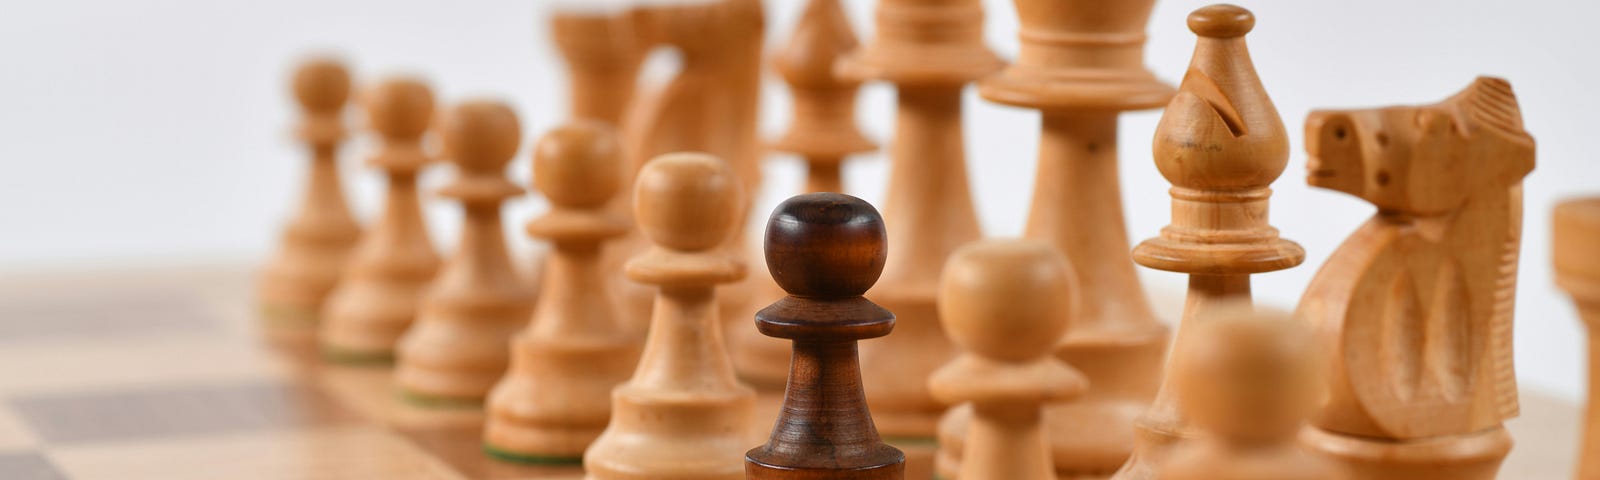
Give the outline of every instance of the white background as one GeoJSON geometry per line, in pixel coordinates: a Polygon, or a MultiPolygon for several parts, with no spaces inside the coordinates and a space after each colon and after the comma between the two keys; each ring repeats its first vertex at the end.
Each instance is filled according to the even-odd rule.
{"type": "MultiPolygon", "coordinates": [[[[530,136],[558,123],[565,108],[563,74],[545,38],[545,2],[525,0],[276,0],[263,2],[206,0],[55,0],[47,2],[7,1],[0,23],[0,263],[6,273],[259,262],[296,199],[304,162],[287,135],[296,115],[284,81],[294,62],[309,51],[334,51],[349,59],[360,81],[411,72],[429,78],[445,103],[487,94],[515,104],[530,136]]],[[[1381,0],[1301,1],[1255,0],[1243,4],[1257,13],[1258,26],[1249,39],[1258,70],[1289,127],[1294,151],[1288,171],[1275,187],[1272,222],[1310,253],[1304,267],[1258,277],[1255,283],[1260,301],[1289,308],[1324,259],[1373,209],[1356,198],[1305,187],[1300,125],[1311,108],[1434,102],[1462,88],[1480,73],[1507,77],[1520,97],[1526,124],[1539,141],[1539,167],[1527,180],[1527,220],[1517,324],[1518,369],[1524,385],[1576,397],[1582,390],[1584,332],[1567,301],[1552,285],[1548,263],[1548,211],[1557,197],[1600,192],[1594,138],[1600,34],[1592,27],[1600,2],[1569,0],[1381,0]]],[[[967,92],[970,180],[988,234],[1012,237],[1020,232],[1031,191],[1037,116],[1033,112],[990,105],[967,92]]],[[[1167,185],[1152,166],[1148,146],[1159,111],[1125,114],[1120,145],[1130,232],[1135,241],[1153,235],[1168,219],[1167,185]]],[[[1183,18],[1204,0],[1161,0],[1152,19],[1146,63],[1162,77],[1175,82],[1186,67],[1193,40],[1183,18]]],[[[887,168],[881,154],[851,162],[846,181],[848,191],[876,203],[882,199],[887,168]]],[[[363,217],[376,213],[379,182],[353,159],[368,148],[358,144],[347,162],[352,200],[363,217]]],[[[864,90],[861,119],[869,133],[882,140],[890,128],[892,93],[881,84],[864,90]]],[[[1016,52],[1014,11],[1008,1],[989,0],[988,38],[1007,58],[1016,52]]],[[[769,158],[762,212],[800,186],[796,161],[769,158]]],[[[770,77],[761,130],[774,135],[786,122],[788,102],[777,80],[770,77]]],[[[801,0],[768,0],[770,43],[787,35],[801,0]]],[[[435,237],[442,247],[451,244],[458,215],[451,205],[430,205],[435,237]]],[[[1181,275],[1143,271],[1153,291],[1170,298],[1182,291],[1181,275]]],[[[544,207],[530,197],[508,208],[510,231],[544,207]]],[[[859,31],[869,36],[870,0],[847,0],[859,31]]],[[[670,54],[651,63],[650,75],[663,76],[674,68],[670,54]]],[[[518,181],[527,181],[525,154],[511,170],[518,181]]],[[[441,168],[426,179],[436,186],[449,175],[441,168]]]]}

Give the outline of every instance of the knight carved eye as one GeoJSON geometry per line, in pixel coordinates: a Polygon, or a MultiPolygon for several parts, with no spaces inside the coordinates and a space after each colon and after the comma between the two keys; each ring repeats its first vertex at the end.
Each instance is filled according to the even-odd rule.
{"type": "Polygon", "coordinates": [[[1346,127],[1341,125],[1334,128],[1333,132],[1334,138],[1341,141],[1346,139],[1348,135],[1348,131],[1346,127]]]}
{"type": "Polygon", "coordinates": [[[1386,170],[1378,170],[1375,174],[1375,181],[1378,186],[1386,186],[1390,183],[1391,179],[1390,173],[1386,170]]]}

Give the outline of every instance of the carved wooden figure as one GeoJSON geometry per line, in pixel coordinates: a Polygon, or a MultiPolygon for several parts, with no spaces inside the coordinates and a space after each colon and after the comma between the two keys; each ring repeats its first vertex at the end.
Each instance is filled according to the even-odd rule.
{"type": "Polygon", "coordinates": [[[457,167],[458,176],[438,194],[460,201],[464,211],[462,230],[456,253],[449,258],[422,299],[416,321],[399,342],[395,384],[411,398],[427,403],[481,403],[506,369],[509,359],[509,339],[522,325],[534,306],[534,294],[515,269],[505,244],[500,207],[505,200],[523,194],[523,190],[504,176],[505,167],[514,157],[521,142],[521,126],[515,113],[504,103],[483,100],[465,102],[448,111],[438,123],[444,156],[457,167]]]}
{"type": "Polygon", "coordinates": [[[534,151],[533,182],[552,204],[552,210],[527,225],[529,235],[548,240],[552,245],[541,290],[541,300],[527,328],[511,342],[511,369],[490,394],[485,435],[486,449],[498,457],[534,463],[580,463],[584,449],[597,438],[610,419],[610,391],[632,373],[638,358],[638,338],[623,329],[599,263],[603,245],[628,231],[628,223],[605,209],[620,185],[622,165],[620,149],[613,129],[597,120],[579,121],[552,131],[539,141],[534,151]]]}
{"type": "Polygon", "coordinates": [[[275,338],[304,344],[314,339],[321,308],[334,287],[360,235],[360,228],[350,212],[343,193],[337,161],[338,147],[347,135],[343,115],[350,91],[350,76],[343,63],[330,59],[312,59],[299,66],[294,73],[292,82],[293,92],[304,116],[296,130],[296,137],[306,144],[311,154],[310,168],[298,211],[285,228],[277,251],[263,268],[257,286],[257,298],[267,333],[275,338]]]}
{"type": "Polygon", "coordinates": [[[1484,76],[1453,97],[1435,105],[1311,113],[1307,120],[1308,184],[1352,194],[1374,204],[1380,211],[1335,251],[1310,284],[1301,302],[1302,315],[1314,321],[1334,355],[1328,402],[1304,437],[1305,444],[1345,465],[1360,479],[1459,480],[1493,479],[1512,443],[1502,423],[1519,412],[1512,358],[1513,305],[1522,225],[1522,181],[1535,164],[1534,141],[1523,128],[1518,105],[1508,82],[1484,76]]]}
{"type": "Polygon", "coordinates": [[[1070,400],[1083,394],[1090,387],[1086,377],[1051,354],[1066,331],[1078,296],[1077,279],[1063,256],[1048,243],[1034,240],[989,240],[972,243],[955,251],[944,270],[939,301],[941,318],[952,339],[964,353],[934,373],[928,382],[935,397],[952,404],[971,403],[973,414],[964,439],[965,445],[959,476],[966,479],[1053,480],[1057,478],[1043,421],[1044,404],[1070,400]]]}
{"type": "Polygon", "coordinates": [[[630,279],[659,287],[645,348],[632,379],[613,390],[611,423],[583,455],[589,480],[672,479],[743,479],[742,455],[752,444],[749,425],[755,393],[736,379],[724,346],[714,295],[716,285],[737,282],[745,273],[744,266],[720,248],[738,223],[743,185],[732,169],[721,160],[705,154],[683,153],[660,156],[646,165],[636,180],[633,201],[639,228],[654,246],[626,264],[630,279]]]}
{"type": "MultiPolygon", "coordinates": [[[[1045,418],[1057,471],[1065,478],[1105,478],[1123,464],[1132,450],[1134,419],[1148,406],[1158,387],[1169,330],[1153,315],[1134,270],[1123,212],[1118,169],[1118,115],[1120,111],[1150,109],[1165,105],[1173,95],[1172,87],[1156,78],[1143,65],[1145,27],[1156,0],[1107,2],[1096,0],[1014,0],[1022,28],[1018,36],[1022,47],[1017,59],[1001,73],[978,81],[979,93],[992,102],[1040,110],[1042,118],[1036,182],[1024,236],[1047,241],[1067,257],[1082,293],[1073,327],[1057,348],[1057,356],[1087,374],[1092,388],[1081,399],[1047,405],[1045,418]]],[[[959,472],[964,432],[972,411],[965,406],[954,408],[940,424],[938,470],[943,479],[954,480],[959,472]]]]}
{"type": "MultiPolygon", "coordinates": [[[[1250,275],[1292,268],[1304,260],[1304,251],[1298,244],[1279,237],[1277,230],[1268,224],[1269,186],[1283,171],[1288,159],[1288,141],[1284,125],[1255,72],[1244,38],[1256,23],[1252,13],[1234,5],[1213,5],[1196,10],[1188,18],[1188,27],[1199,36],[1189,69],[1156,129],[1153,152],[1158,169],[1172,184],[1172,221],[1158,236],[1142,242],[1132,253],[1135,261],[1147,267],[1189,274],[1188,296],[1173,348],[1185,348],[1185,327],[1225,302],[1251,301],[1250,275]]],[[[1194,433],[1173,399],[1174,376],[1167,374],[1151,407],[1136,423],[1135,449],[1128,463],[1112,477],[1121,480],[1151,479],[1172,445],[1194,433]]],[[[1182,371],[1181,361],[1168,361],[1167,371],[1182,371]]]]}
{"type": "Polygon", "coordinates": [[[907,477],[930,477],[938,419],[946,408],[927,391],[926,376],[952,358],[954,352],[940,325],[934,301],[938,279],[947,256],[957,247],[981,236],[968,184],[962,123],[961,92],[968,83],[999,70],[1003,64],[982,42],[983,7],[978,0],[880,0],[876,11],[877,37],[845,58],[836,66],[845,77],[885,81],[896,85],[897,96],[895,129],[889,150],[891,166],[885,209],[890,245],[883,278],[868,296],[897,314],[899,324],[892,335],[863,344],[861,353],[864,379],[877,424],[891,442],[907,453],[907,477]]]}
{"type": "Polygon", "coordinates": [[[792,340],[793,354],[782,410],[767,443],[746,453],[747,480],[899,480],[904,478],[904,454],[881,441],[867,406],[857,356],[857,341],[889,335],[895,320],[894,314],[862,297],[883,270],[887,244],[883,219],[869,203],[840,193],[812,193],[792,197],[778,206],[767,223],[765,254],[773,278],[789,295],[756,313],[756,323],[762,334],[792,340]]]}
{"type": "MultiPolygon", "coordinates": [[[[759,99],[760,62],[765,22],[762,0],[718,0],[698,2],[679,2],[641,7],[635,14],[635,27],[641,48],[669,46],[680,52],[682,67],[667,84],[640,93],[624,124],[624,156],[629,159],[626,179],[629,183],[646,160],[671,152],[694,151],[709,153],[725,160],[740,179],[746,192],[755,192],[761,183],[760,146],[756,129],[759,99]]],[[[620,278],[616,286],[631,328],[642,333],[649,317],[655,289],[620,278]]],[[[748,319],[754,308],[749,300],[753,285],[745,281],[719,288],[718,302],[724,318],[748,319]]],[[[743,260],[747,254],[744,219],[754,195],[744,198],[739,215],[740,220],[724,246],[743,260]]],[[[607,263],[620,265],[622,260],[645,249],[647,243],[636,234],[625,238],[607,263]]]]}
{"type": "Polygon", "coordinates": [[[559,11],[552,13],[550,20],[552,39],[567,68],[570,118],[594,120],[604,122],[614,128],[620,128],[633,99],[641,66],[645,53],[635,26],[637,16],[630,9],[618,12],[559,11]]]}
{"type": "Polygon", "coordinates": [[[1600,386],[1600,196],[1564,201],[1555,208],[1553,216],[1553,256],[1557,284],[1573,297],[1589,335],[1589,396],[1583,430],[1583,439],[1576,479],[1600,478],[1600,402],[1595,401],[1595,389],[1600,386]]]}
{"type": "Polygon", "coordinates": [[[369,163],[383,170],[388,180],[384,210],[381,217],[363,236],[339,284],[325,306],[319,336],[324,351],[331,359],[356,362],[387,362],[392,359],[395,342],[413,322],[419,302],[441,262],[429,238],[420,207],[416,183],[419,171],[432,161],[421,144],[434,113],[432,92],[421,80],[398,78],[382,82],[366,92],[364,100],[370,124],[381,139],[381,145],[369,163]]]}
{"type": "MultiPolygon", "coordinates": [[[[776,53],[774,66],[788,84],[794,103],[794,116],[788,131],[771,145],[774,149],[799,154],[807,164],[805,192],[842,192],[841,165],[849,155],[873,150],[876,146],[860,132],[855,121],[856,97],[861,82],[842,78],[834,74],[833,65],[839,57],[857,47],[857,40],[839,0],[810,0],[787,45],[776,53]]],[[[733,357],[740,376],[759,388],[782,389],[788,372],[790,349],[786,342],[759,334],[752,323],[741,320],[729,322],[733,357]]],[[[762,300],[783,298],[784,292],[772,283],[760,283],[756,298],[762,300]]]]}
{"type": "Polygon", "coordinates": [[[1300,320],[1281,313],[1255,313],[1247,303],[1234,309],[1215,312],[1193,324],[1188,343],[1176,349],[1174,365],[1181,368],[1168,374],[1174,377],[1180,411],[1205,435],[1178,447],[1157,477],[1161,480],[1341,480],[1347,478],[1336,466],[1303,450],[1295,438],[1320,398],[1325,363],[1311,332],[1300,320]]]}

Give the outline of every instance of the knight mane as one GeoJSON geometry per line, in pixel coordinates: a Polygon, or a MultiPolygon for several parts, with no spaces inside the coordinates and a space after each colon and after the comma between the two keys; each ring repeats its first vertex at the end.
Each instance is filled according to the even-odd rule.
{"type": "Polygon", "coordinates": [[[1466,89],[1460,95],[1462,114],[1476,126],[1488,129],[1514,137],[1531,137],[1524,128],[1520,106],[1510,84],[1507,80],[1498,77],[1480,76],[1466,89]]]}

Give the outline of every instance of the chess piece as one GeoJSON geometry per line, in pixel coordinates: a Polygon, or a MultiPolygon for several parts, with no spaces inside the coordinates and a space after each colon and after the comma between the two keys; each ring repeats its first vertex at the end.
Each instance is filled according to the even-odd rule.
{"type": "Polygon", "coordinates": [[[553,42],[567,66],[570,118],[602,121],[615,128],[621,126],[626,112],[633,98],[639,71],[644,57],[634,26],[635,16],[630,12],[557,11],[552,14],[550,21],[553,42]]]}
{"type": "Polygon", "coordinates": [[[861,296],[873,285],[884,266],[887,244],[883,220],[874,207],[860,199],[839,193],[812,193],[792,197],[778,206],[767,223],[765,254],[774,279],[789,295],[756,313],[756,323],[762,334],[792,340],[793,356],[782,411],[767,443],[746,453],[747,480],[899,480],[904,478],[904,454],[881,441],[867,406],[857,358],[857,341],[885,336],[894,328],[895,315],[861,296]]]}
{"type": "MultiPolygon", "coordinates": [[[[1133,423],[1157,392],[1169,330],[1152,313],[1130,257],[1118,175],[1118,112],[1163,107],[1171,98],[1174,90],[1143,67],[1145,27],[1156,0],[1107,2],[1096,0],[1015,0],[1021,27],[1018,59],[999,74],[978,81],[979,93],[992,102],[1039,110],[1042,118],[1036,181],[1024,237],[1047,241],[1067,257],[1081,293],[1073,326],[1057,348],[1056,355],[1086,374],[1092,387],[1082,398],[1048,405],[1045,416],[1055,467],[1062,478],[1103,478],[1125,462],[1133,447],[1133,423]]],[[[941,478],[957,479],[970,408],[953,408],[940,424],[938,466],[941,478]]]]}
{"type": "MultiPolygon", "coordinates": [[[[1299,245],[1283,238],[1268,224],[1269,186],[1283,171],[1288,159],[1288,143],[1284,125],[1256,75],[1243,37],[1255,26],[1253,14],[1235,5],[1213,5],[1196,10],[1188,18],[1188,27],[1199,36],[1189,69],[1156,129],[1153,152],[1158,169],[1172,184],[1172,221],[1157,237],[1144,241],[1132,252],[1136,262],[1151,268],[1189,274],[1188,296],[1173,348],[1184,348],[1186,326],[1226,302],[1250,303],[1251,295],[1250,275],[1286,269],[1302,263],[1305,253],[1299,245]]],[[[1112,477],[1120,480],[1150,480],[1173,444],[1195,434],[1172,397],[1175,377],[1167,374],[1150,409],[1136,423],[1135,449],[1128,463],[1112,477]]],[[[1176,359],[1168,363],[1167,372],[1187,369],[1176,359]]]]}
{"type": "Polygon", "coordinates": [[[1512,442],[1502,423],[1518,414],[1519,409],[1512,355],[1513,307],[1522,223],[1522,179],[1535,167],[1535,142],[1523,128],[1518,104],[1508,82],[1483,76],[1455,96],[1435,105],[1311,113],[1306,122],[1309,184],[1355,195],[1377,206],[1379,211],[1334,252],[1306,289],[1299,308],[1334,349],[1328,401],[1302,438],[1307,446],[1341,463],[1360,479],[1459,480],[1493,479],[1512,442]]]}
{"type": "Polygon", "coordinates": [[[951,404],[970,403],[972,411],[959,479],[1053,480],[1057,478],[1043,423],[1044,404],[1070,400],[1083,394],[1089,387],[1086,377],[1051,354],[1066,331],[1077,299],[1077,278],[1063,256],[1049,244],[1038,240],[991,240],[972,243],[954,252],[945,268],[939,299],[940,315],[947,332],[964,353],[932,375],[929,388],[937,398],[951,404]]]}
{"type": "Polygon", "coordinates": [[[524,191],[504,177],[505,167],[515,155],[521,141],[521,127],[516,115],[506,104],[490,101],[469,101],[456,106],[442,117],[438,126],[445,158],[457,167],[458,177],[438,194],[459,200],[464,211],[462,232],[456,253],[446,262],[423,297],[415,322],[400,340],[397,347],[396,385],[407,397],[425,404],[479,404],[502,375],[509,361],[509,338],[518,330],[533,308],[534,296],[514,268],[505,244],[501,216],[501,204],[524,191]]]}
{"type": "Polygon", "coordinates": [[[1584,433],[1578,468],[1577,479],[1600,478],[1600,402],[1594,401],[1596,387],[1600,385],[1600,333],[1600,198],[1572,199],[1557,205],[1553,215],[1553,257],[1557,284],[1572,296],[1589,334],[1589,398],[1584,425],[1584,433]]]}
{"type": "MultiPolygon", "coordinates": [[[[756,129],[759,93],[761,42],[764,32],[764,10],[761,0],[718,0],[699,2],[680,2],[644,7],[636,11],[634,23],[641,48],[671,46],[680,52],[682,68],[667,84],[640,94],[622,129],[630,174],[639,170],[647,160],[666,153],[688,151],[706,152],[725,160],[740,179],[745,192],[756,192],[761,183],[760,150],[756,129]]],[[[654,288],[623,279],[615,285],[631,329],[643,333],[653,304],[654,288]]],[[[718,304],[724,319],[748,319],[751,312],[751,283],[743,282],[718,288],[718,304]]],[[[741,218],[723,246],[743,261],[746,254],[745,218],[754,194],[743,199],[737,218],[741,218]]],[[[648,247],[639,235],[631,235],[620,242],[606,265],[620,265],[622,261],[648,247]]]]}
{"type": "Polygon", "coordinates": [[[394,344],[413,321],[418,309],[418,303],[439,265],[440,261],[428,236],[419,203],[416,181],[419,171],[431,161],[421,144],[433,115],[433,100],[431,90],[421,81],[408,78],[396,78],[381,83],[367,92],[364,98],[370,124],[381,138],[381,146],[368,163],[385,171],[388,181],[383,215],[362,237],[338,285],[326,304],[319,334],[324,352],[333,360],[356,362],[387,362],[392,360],[394,344]]]}
{"type": "Polygon", "coordinates": [[[694,153],[667,154],[648,163],[637,177],[633,201],[638,227],[654,246],[627,263],[627,273],[633,280],[659,287],[644,351],[632,379],[613,390],[611,423],[583,455],[588,479],[743,479],[744,471],[740,456],[753,443],[747,438],[755,391],[737,381],[724,346],[714,293],[716,285],[737,282],[745,273],[743,265],[719,248],[739,221],[742,183],[727,164],[712,156],[694,153]]]}
{"type": "Polygon", "coordinates": [[[621,182],[621,156],[614,130],[597,120],[578,121],[550,132],[535,146],[533,182],[550,199],[552,210],[527,225],[530,235],[548,240],[552,245],[538,306],[528,327],[511,342],[513,357],[509,373],[490,395],[484,447],[496,457],[533,463],[579,463],[584,449],[599,436],[610,418],[610,393],[632,373],[640,352],[635,336],[623,331],[599,263],[603,244],[622,235],[630,227],[624,219],[605,210],[621,182]]]}
{"type": "Polygon", "coordinates": [[[1314,411],[1321,394],[1321,379],[1325,366],[1314,338],[1302,322],[1280,313],[1254,313],[1246,303],[1234,311],[1222,310],[1195,323],[1187,343],[1174,352],[1176,370],[1170,374],[1175,380],[1179,408],[1204,435],[1178,448],[1156,478],[1163,480],[1344,480],[1337,467],[1304,451],[1295,440],[1308,415],[1314,411]]]}
{"type": "Polygon", "coordinates": [[[360,228],[350,212],[343,194],[337,161],[338,146],[348,134],[342,117],[350,89],[350,74],[339,61],[328,59],[313,59],[302,64],[293,75],[293,91],[304,115],[295,135],[310,148],[311,156],[310,168],[299,210],[284,230],[278,250],[263,268],[257,287],[257,298],[267,333],[273,337],[297,343],[309,342],[315,333],[321,308],[338,281],[340,273],[360,235],[360,228]]]}
{"type": "Polygon", "coordinates": [[[934,301],[938,279],[946,258],[957,247],[981,236],[967,180],[962,124],[961,93],[967,83],[1001,69],[1002,62],[982,43],[983,7],[978,0],[879,0],[876,18],[878,37],[842,59],[837,68],[844,77],[892,82],[897,90],[897,117],[890,153],[891,161],[885,213],[891,243],[882,279],[868,296],[897,314],[898,324],[892,335],[862,344],[861,359],[869,403],[880,430],[907,454],[907,478],[930,478],[937,423],[946,408],[929,394],[925,378],[953,357],[953,349],[940,326],[934,301]]]}
{"type": "MultiPolygon", "coordinates": [[[[855,120],[855,101],[860,82],[841,78],[834,74],[833,65],[838,57],[855,48],[857,40],[839,0],[810,0],[787,45],[776,54],[774,66],[788,84],[794,101],[794,117],[788,131],[771,145],[775,150],[798,153],[807,164],[806,192],[842,192],[841,165],[847,156],[877,148],[857,128],[855,120]]],[[[736,368],[742,378],[760,389],[782,389],[789,369],[790,346],[780,339],[759,334],[754,323],[741,320],[730,324],[731,350],[736,368]]],[[[773,283],[760,283],[757,298],[781,299],[785,293],[773,283]]]]}

